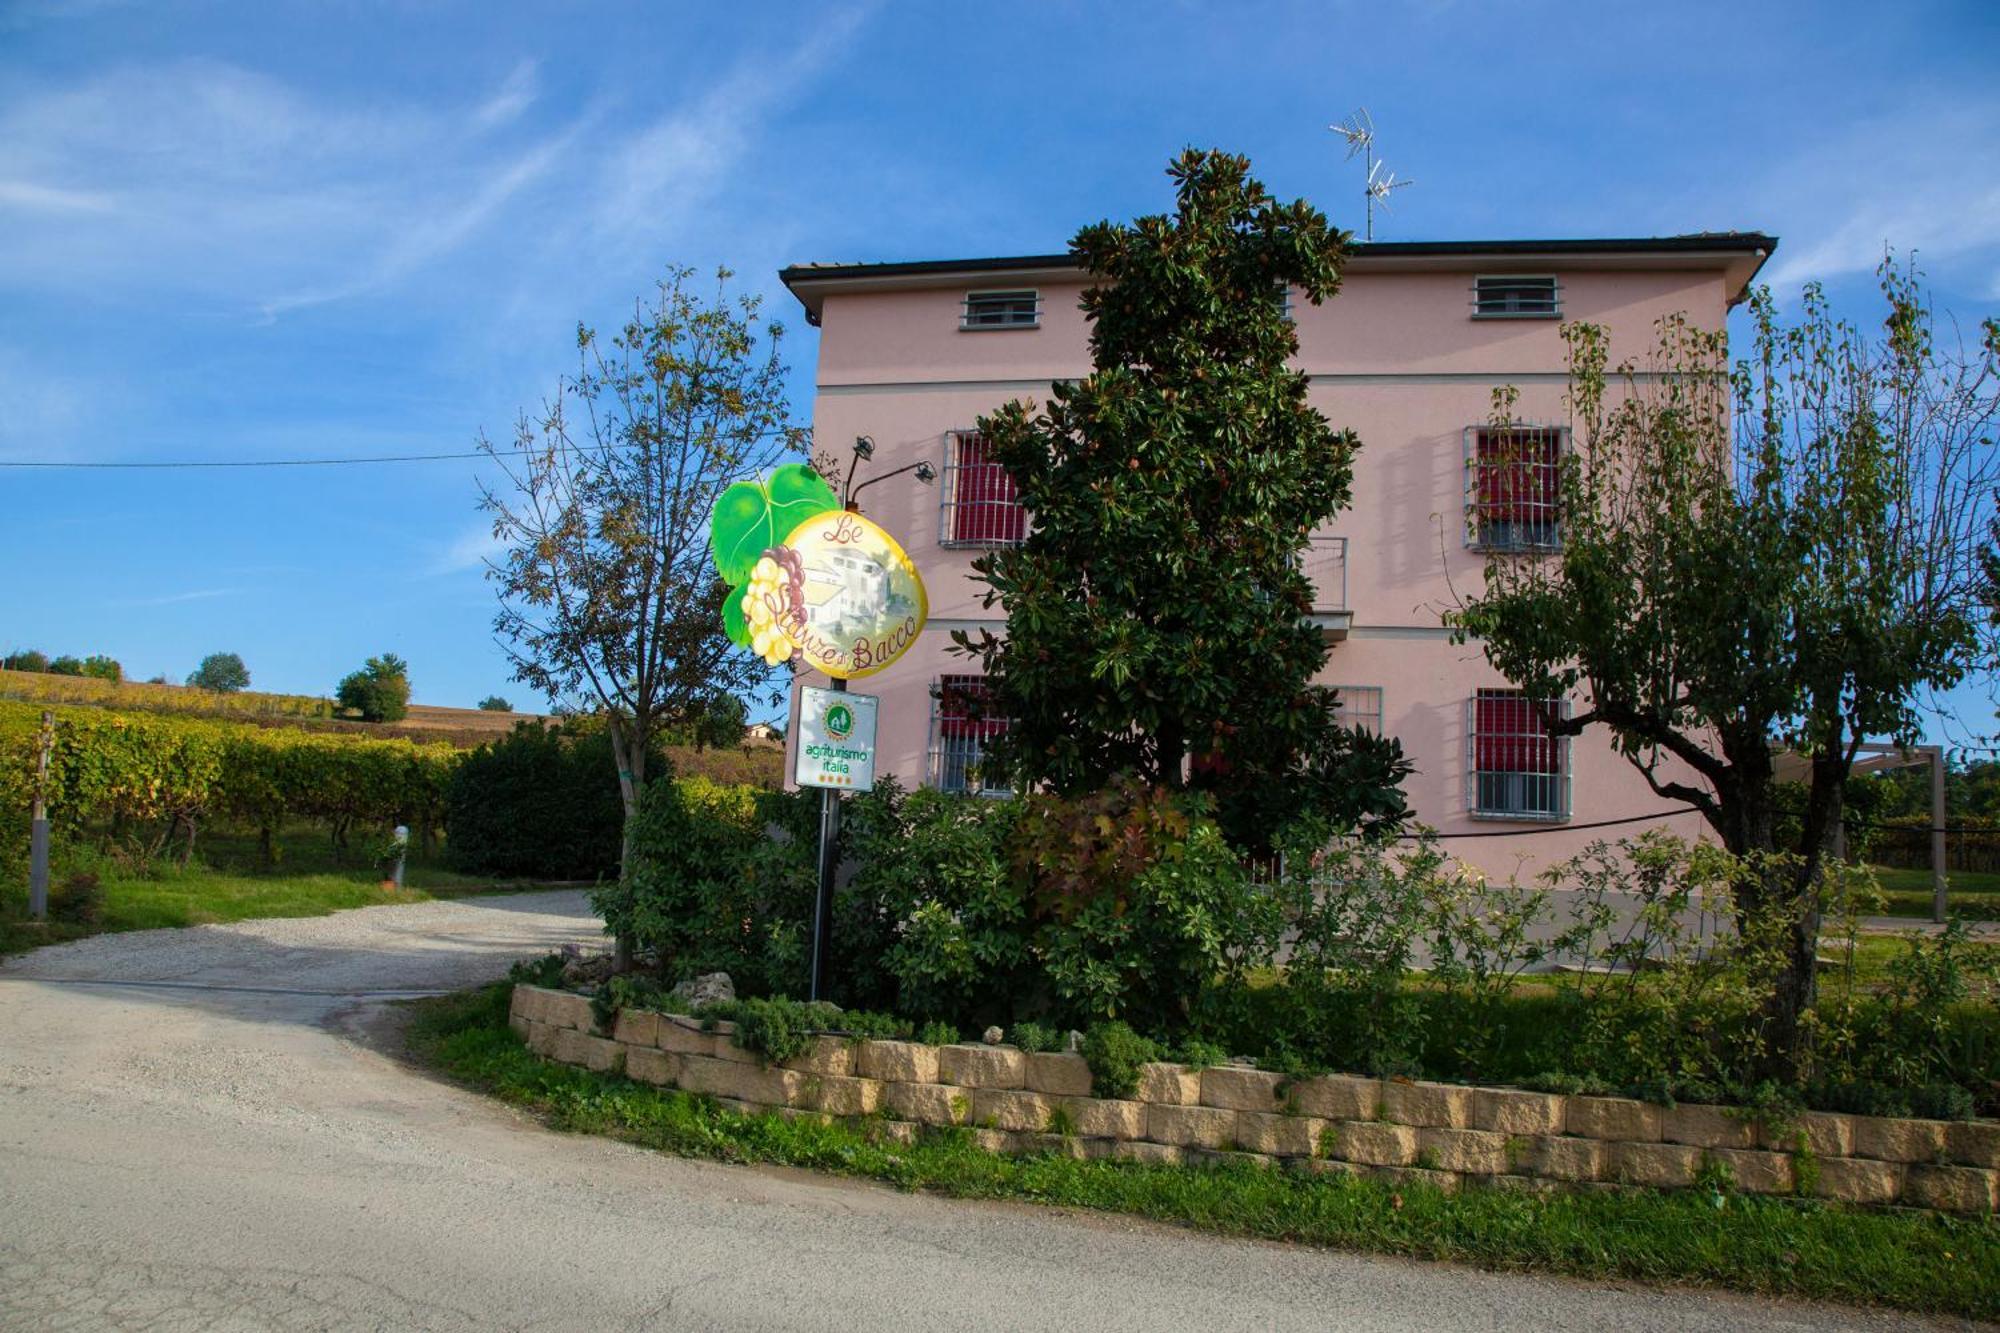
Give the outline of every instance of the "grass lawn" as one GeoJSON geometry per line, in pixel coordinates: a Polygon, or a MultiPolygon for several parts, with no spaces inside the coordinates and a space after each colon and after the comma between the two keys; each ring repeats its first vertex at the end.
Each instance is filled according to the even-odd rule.
{"type": "MultiPolygon", "coordinates": [[[[1874,872],[1884,892],[1886,914],[1926,919],[1931,919],[1933,898],[1931,874],[1927,869],[1874,867],[1874,872]]],[[[1948,881],[1948,908],[1970,920],[2000,920],[2000,872],[1961,871],[1950,873],[1948,881]]]]}
{"type": "MultiPolygon", "coordinates": [[[[137,868],[103,857],[66,870],[87,869],[98,876],[103,898],[98,920],[91,924],[55,919],[41,923],[28,919],[25,885],[0,888],[0,956],[103,932],[213,924],[260,918],[314,916],[354,907],[413,902],[529,887],[454,873],[435,858],[428,861],[413,856],[406,869],[404,890],[384,892],[370,867],[336,863],[322,831],[299,828],[286,837],[278,866],[265,868],[254,836],[202,832],[194,860],[184,869],[161,857],[148,867],[137,868]]],[[[59,907],[66,873],[59,868],[51,892],[59,907]]]]}
{"type": "Polygon", "coordinates": [[[1207,1170],[1049,1156],[1014,1158],[985,1153],[961,1130],[936,1131],[912,1146],[871,1141],[866,1124],[737,1115],[704,1098],[547,1062],[527,1051],[507,1026],[505,985],[417,1003],[409,1038],[415,1057],[462,1082],[534,1111],[557,1130],[611,1136],[664,1151],[725,1161],[782,1163],[967,1198],[1005,1198],[1136,1215],[1217,1233],[1594,1278],[1713,1285],[1754,1292],[1985,1318],[2000,1316],[2000,1223],[1903,1211],[1867,1211],[1830,1204],[1695,1190],[1665,1193],[1597,1191],[1539,1195],[1474,1187],[1452,1196],[1427,1186],[1236,1166],[1207,1170]]]}

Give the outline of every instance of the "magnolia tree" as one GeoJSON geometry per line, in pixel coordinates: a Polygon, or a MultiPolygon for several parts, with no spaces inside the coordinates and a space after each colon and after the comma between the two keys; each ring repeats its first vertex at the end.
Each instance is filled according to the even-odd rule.
{"type": "Polygon", "coordinates": [[[1768,1072],[1789,1079],[1809,1072],[1822,887],[1842,813],[1843,785],[1864,740],[1917,740],[1920,700],[1990,666],[1985,559],[1999,469],[1993,436],[2000,421],[2000,327],[1988,320],[1975,346],[1941,344],[1914,272],[1885,263],[1880,275],[1887,316],[1878,334],[1834,318],[1818,288],[1807,287],[1796,323],[1783,322],[1767,290],[1750,300],[1751,354],[1730,372],[1725,335],[1665,319],[1652,365],[1611,364],[1603,328],[1568,324],[1573,445],[1559,473],[1560,550],[1548,556],[1490,556],[1483,590],[1454,607],[1446,619],[1533,699],[1576,698],[1569,717],[1550,709],[1544,722],[1558,736],[1602,728],[1660,795],[1697,808],[1726,848],[1748,860],[1738,922],[1773,932],[1780,973],[1764,1022],[1768,1072]],[[1790,752],[1807,767],[1803,819],[1780,820],[1780,758],[1790,752]]]}
{"type": "MultiPolygon", "coordinates": [[[[692,269],[672,269],[657,292],[608,342],[586,327],[578,329],[579,368],[533,418],[522,417],[508,448],[480,441],[506,482],[481,488],[481,507],[491,515],[503,553],[488,564],[503,603],[494,625],[519,680],[545,693],[560,710],[601,713],[607,722],[626,819],[625,858],[629,862],[631,818],[648,774],[648,750],[666,727],[698,728],[713,716],[741,726],[734,696],[767,683],[769,667],[731,642],[722,623],[726,591],[710,557],[707,525],[717,497],[732,484],[755,476],[805,445],[806,432],[791,424],[779,351],[783,329],[773,322],[760,331],[759,298],[729,295],[726,269],[707,298],[692,289],[692,269]]],[[[630,936],[619,933],[619,965],[630,963],[630,936]]],[[[610,901],[606,915],[619,920],[619,901],[610,901]]]]}
{"type": "Polygon", "coordinates": [[[1291,288],[1316,305],[1337,292],[1349,237],[1303,201],[1278,204],[1237,155],[1189,150],[1169,168],[1178,195],[1175,214],[1085,227],[1071,251],[1096,280],[1081,302],[1091,326],[1092,374],[1054,387],[1044,411],[1017,400],[978,424],[1034,521],[1022,544],[976,561],[986,606],[1005,603],[1007,636],[957,634],[960,650],[983,663],[992,711],[1011,721],[993,743],[992,763],[1018,787],[1045,785],[1067,795],[1098,789],[1120,773],[1174,789],[1189,785],[1214,791],[1223,825],[1237,845],[1255,848],[1308,814],[1342,827],[1399,821],[1406,811],[1399,785],[1408,768],[1395,744],[1340,726],[1334,690],[1312,683],[1329,650],[1308,617],[1313,591],[1300,562],[1310,534],[1348,504],[1356,436],[1334,428],[1307,400],[1308,377],[1290,364],[1299,344],[1281,298],[1291,288]]]}

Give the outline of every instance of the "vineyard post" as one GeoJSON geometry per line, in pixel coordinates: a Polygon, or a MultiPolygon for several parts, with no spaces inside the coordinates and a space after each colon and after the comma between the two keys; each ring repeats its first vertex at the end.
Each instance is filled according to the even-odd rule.
{"type": "Polygon", "coordinates": [[[47,915],[49,875],[49,832],[47,815],[46,784],[53,737],[53,721],[51,711],[43,710],[39,737],[36,779],[31,814],[31,860],[29,902],[30,916],[37,920],[45,920],[47,915]]]}

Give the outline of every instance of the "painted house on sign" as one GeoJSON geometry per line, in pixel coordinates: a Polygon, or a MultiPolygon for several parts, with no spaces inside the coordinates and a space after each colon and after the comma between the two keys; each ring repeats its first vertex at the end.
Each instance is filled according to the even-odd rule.
{"type": "MultiPolygon", "coordinates": [[[[1668,808],[1599,730],[1570,740],[1548,736],[1540,710],[1485,664],[1477,645],[1453,645],[1438,613],[1481,579],[1489,552],[1554,552],[1563,541],[1554,480],[1567,439],[1563,319],[1589,320],[1609,328],[1614,356],[1640,356],[1652,346],[1656,319],[1682,311],[1700,328],[1719,329],[1777,242],[1761,233],[1721,233],[1650,239],[1359,244],[1339,295],[1320,306],[1289,300],[1313,402],[1335,426],[1359,433],[1352,506],[1313,537],[1303,559],[1315,592],[1313,615],[1331,649],[1321,681],[1338,687],[1350,723],[1398,738],[1417,769],[1407,788],[1418,817],[1445,833],[1493,835],[1453,841],[1452,851],[1495,876],[1531,872],[1596,840],[1638,831],[1579,827],[1668,808]],[[1519,388],[1513,421],[1490,424],[1494,388],[1519,388]]],[[[913,650],[864,687],[881,698],[878,767],[908,785],[991,793],[981,752],[1006,723],[983,714],[975,667],[949,651],[952,630],[1004,629],[1004,616],[983,608],[970,565],[982,551],[1023,541],[1031,520],[973,428],[978,418],[1014,398],[1045,400],[1052,383],[1089,374],[1088,327],[1077,305],[1088,276],[1062,255],[787,268],[780,276],[821,331],[814,426],[822,442],[872,436],[877,473],[928,459],[939,472],[936,488],[891,482],[868,492],[868,514],[901,539],[929,588],[931,620],[913,650]]],[[[1657,821],[1692,837],[1700,818],[1683,813],[1657,821]]]]}

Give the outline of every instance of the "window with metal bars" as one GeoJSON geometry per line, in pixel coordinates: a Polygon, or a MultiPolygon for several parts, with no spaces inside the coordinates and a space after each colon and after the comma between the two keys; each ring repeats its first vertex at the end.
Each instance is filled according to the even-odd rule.
{"type": "Polygon", "coordinates": [[[986,771],[986,750],[991,741],[1006,732],[1009,720],[994,715],[991,691],[982,675],[943,675],[933,683],[928,767],[930,784],[938,790],[968,794],[1004,796],[1011,790],[986,771]]]}
{"type": "Polygon", "coordinates": [[[968,292],[964,299],[960,328],[966,330],[979,330],[1033,328],[1039,326],[1040,306],[1038,291],[1030,290],[968,292]]]}
{"type": "Polygon", "coordinates": [[[1014,481],[992,457],[987,444],[979,433],[960,431],[947,435],[945,465],[940,492],[940,544],[947,547],[994,547],[1019,545],[1025,538],[1028,514],[1020,503],[1014,481]]]}
{"type": "Polygon", "coordinates": [[[1559,699],[1532,699],[1518,690],[1480,689],[1469,705],[1469,805],[1475,817],[1539,820],[1566,820],[1570,813],[1569,739],[1551,734],[1551,721],[1568,715],[1567,702],[1559,699]]]}
{"type": "Polygon", "coordinates": [[[1381,687],[1352,686],[1336,686],[1337,700],[1335,715],[1338,723],[1344,727],[1359,728],[1375,736],[1381,736],[1383,727],[1383,691],[1381,687]]]}
{"type": "Polygon", "coordinates": [[[1501,275],[1476,277],[1473,292],[1473,313],[1475,318],[1559,318],[1561,314],[1561,291],[1557,279],[1552,276],[1501,275]]]}
{"type": "Polygon", "coordinates": [[[1476,428],[1467,431],[1467,496],[1470,544],[1476,549],[1501,552],[1554,550],[1560,546],[1559,497],[1564,431],[1559,428],[1516,426],[1476,428]]]}

